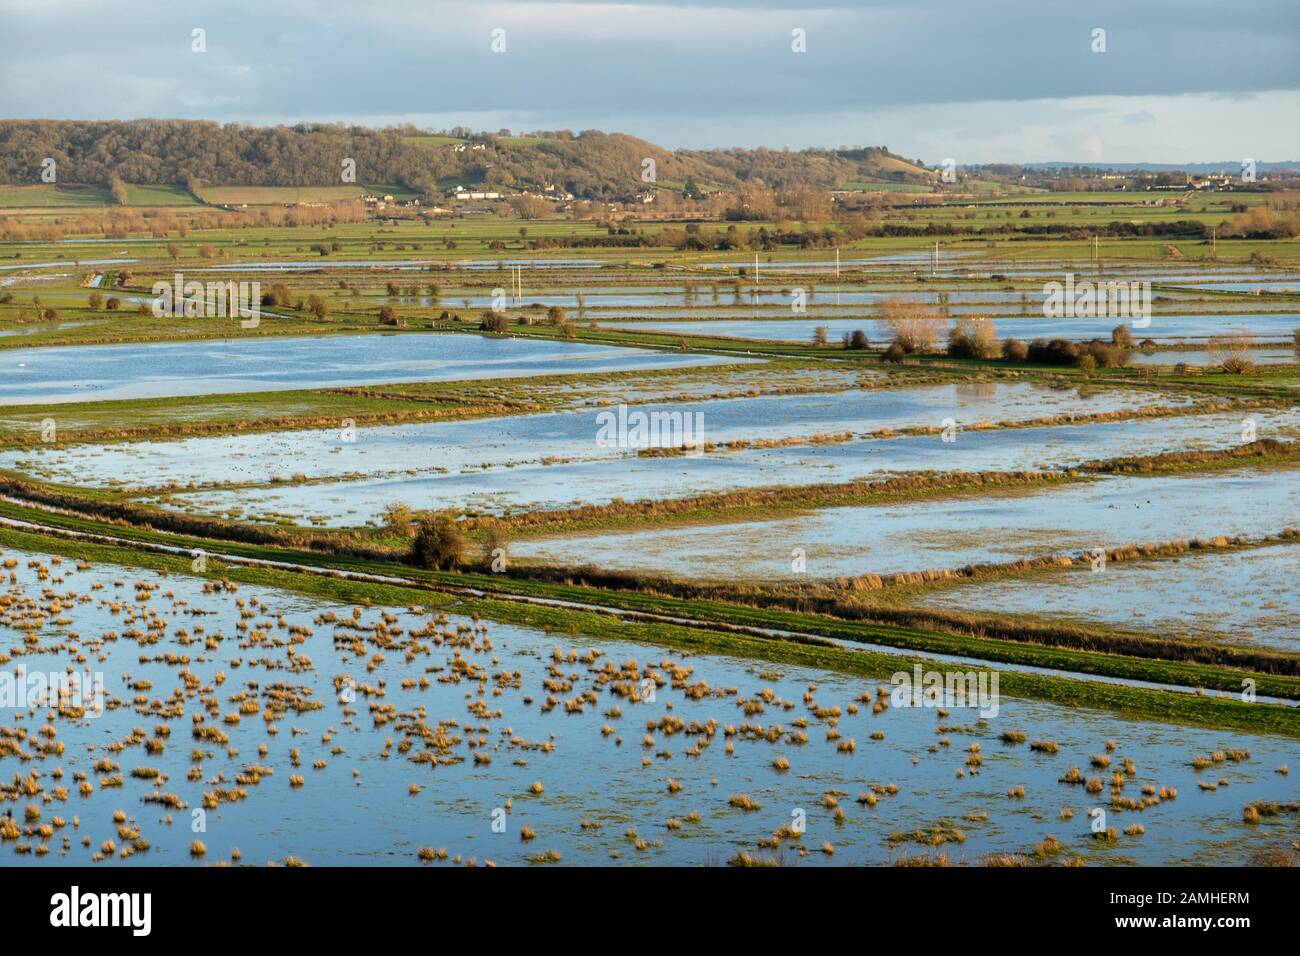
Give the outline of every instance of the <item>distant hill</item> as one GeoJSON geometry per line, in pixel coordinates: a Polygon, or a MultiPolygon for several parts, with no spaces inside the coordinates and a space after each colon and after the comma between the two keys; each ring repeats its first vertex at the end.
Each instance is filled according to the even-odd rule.
{"type": "Polygon", "coordinates": [[[184,185],[197,194],[209,186],[319,187],[339,185],[343,159],[355,160],[357,183],[389,183],[426,194],[455,185],[485,183],[516,189],[561,188],[586,199],[625,199],[648,189],[734,190],[759,181],[771,188],[868,186],[872,183],[929,183],[935,176],[918,162],[896,156],[883,147],[794,151],[743,149],[672,151],[621,133],[563,131],[528,136],[450,135],[406,128],[378,130],[353,126],[308,124],[268,127],[176,120],[91,121],[0,120],[0,184],[38,184],[42,161],[54,158],[59,182],[106,185],[114,178],[136,185],[184,185]],[[655,184],[642,180],[643,160],[654,159],[655,184]]]}

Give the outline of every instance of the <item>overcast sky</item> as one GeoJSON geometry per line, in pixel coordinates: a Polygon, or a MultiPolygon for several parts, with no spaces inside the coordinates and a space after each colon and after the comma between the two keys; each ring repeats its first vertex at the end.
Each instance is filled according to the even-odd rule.
{"type": "Polygon", "coordinates": [[[177,117],[263,124],[306,120],[516,130],[594,128],[632,133],[668,147],[882,145],[933,164],[952,156],[959,164],[1004,161],[1169,162],[1300,159],[1300,0],[1079,0],[895,0],[883,2],[768,0],[627,3],[455,0],[127,0],[0,0],[0,117],[103,118],[177,117]],[[205,30],[206,52],[192,52],[194,29],[205,30]],[[494,30],[504,30],[504,52],[492,51],[494,30]],[[793,52],[795,30],[802,31],[806,53],[793,52]],[[1104,30],[1105,52],[1094,52],[1096,29],[1104,30]]]}

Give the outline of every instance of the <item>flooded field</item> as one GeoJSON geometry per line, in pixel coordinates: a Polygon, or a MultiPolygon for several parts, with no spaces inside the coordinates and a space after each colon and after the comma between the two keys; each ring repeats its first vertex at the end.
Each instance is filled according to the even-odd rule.
{"type": "MultiPolygon", "coordinates": [[[[570,459],[547,464],[537,460],[427,474],[415,469],[356,477],[351,474],[321,483],[246,486],[235,489],[172,494],[160,503],[187,511],[274,520],[284,517],[321,526],[349,526],[378,520],[388,505],[400,503],[419,508],[456,508],[497,514],[627,500],[664,499],[747,488],[885,477],[915,471],[1054,470],[1106,458],[1226,447],[1240,438],[1240,415],[1205,415],[1066,426],[968,432],[951,445],[929,435],[706,453],[698,457],[659,458],[624,455],[596,460],[570,459]]],[[[1254,416],[1261,436],[1300,439],[1300,424],[1288,411],[1254,416]]],[[[232,467],[249,460],[242,451],[223,459],[232,467]]],[[[80,465],[70,456],[64,466],[74,470],[80,465]]],[[[250,466],[244,480],[259,480],[250,466]]],[[[123,474],[135,473],[123,462],[123,474]]]]}
{"type": "Polygon", "coordinates": [[[13,349],[0,352],[0,401],[18,404],[183,396],[401,382],[458,380],[698,366],[719,363],[716,357],[523,339],[446,334],[372,335],[301,338],[257,338],[196,342],[13,349]]]}
{"type": "MultiPolygon", "coordinates": [[[[1182,363],[1189,365],[1212,367],[1222,361],[1222,357],[1203,349],[1182,349],[1178,350],[1159,350],[1148,352],[1136,351],[1131,354],[1131,365],[1161,365],[1172,366],[1182,363]]],[[[1250,360],[1260,365],[1277,365],[1296,364],[1299,355],[1294,348],[1254,348],[1245,351],[1250,360]]]]}
{"type": "MultiPolygon", "coordinates": [[[[604,407],[585,410],[418,425],[359,428],[345,436],[341,429],[320,429],[173,441],[56,447],[40,446],[0,453],[0,466],[29,469],[45,478],[91,484],[163,485],[266,480],[274,475],[325,478],[361,473],[413,476],[577,459],[623,459],[635,457],[638,449],[598,444],[604,407]]],[[[853,388],[832,392],[637,405],[637,411],[700,416],[702,440],[709,443],[780,441],[794,438],[843,440],[889,429],[939,429],[949,417],[961,428],[973,428],[981,423],[1022,422],[1051,417],[1133,412],[1159,407],[1183,408],[1193,404],[1192,398],[1139,389],[1054,388],[1027,382],[989,382],[892,389],[853,388]]]]}
{"type": "Polygon", "coordinates": [[[1229,535],[1259,538],[1294,524],[1300,509],[1300,484],[1294,471],[1241,469],[1207,476],[1113,477],[1026,493],[872,506],[830,508],[784,519],[523,540],[511,544],[513,557],[564,566],[592,565],[703,580],[798,580],[805,576],[793,570],[792,553],[801,548],[806,558],[806,578],[824,578],[948,568],[1139,543],[1229,535]]]}
{"type": "MultiPolygon", "coordinates": [[[[888,334],[879,327],[874,314],[854,319],[723,319],[700,321],[651,320],[630,322],[602,322],[608,327],[679,333],[685,335],[712,335],[751,339],[766,339],[810,342],[816,328],[826,327],[833,344],[846,333],[862,329],[872,341],[885,342],[888,334]]],[[[1227,314],[1153,315],[1148,326],[1131,328],[1135,339],[1151,338],[1156,341],[1198,341],[1232,333],[1247,333],[1257,341],[1280,342],[1291,338],[1292,330],[1300,326],[1300,313],[1256,314],[1227,314]]],[[[1109,339],[1113,328],[1128,322],[1115,318],[1046,318],[1030,315],[994,316],[998,337],[1027,339],[1060,337],[1075,340],[1096,338],[1109,339]]]]}
{"type": "Polygon", "coordinates": [[[351,923],[379,942],[404,877],[458,879],[460,868],[516,866],[553,885],[575,867],[852,867],[883,883],[892,921],[980,923],[1013,909],[1018,939],[1099,938],[1098,929],[1290,927],[1284,870],[1300,868],[1300,189],[1296,17],[1275,1],[1090,18],[922,0],[899,4],[690,3],[423,4],[266,3],[189,20],[163,4],[1,2],[11,119],[0,119],[0,867],[6,924],[98,929],[180,945],[241,933],[240,913],[269,913],[264,944],[340,943],[351,923]],[[966,877],[926,877],[893,870],[952,866],[966,877]]]}
{"type": "Polygon", "coordinates": [[[331,865],[450,865],[455,862],[723,864],[740,852],[768,856],[758,843],[806,816],[806,832],[783,839],[779,858],[806,864],[886,863],[932,850],[971,863],[990,853],[1024,851],[1049,838],[1047,861],[1079,857],[1097,864],[1239,863],[1297,836],[1288,814],[1244,824],[1244,803],[1294,799],[1295,789],[1278,769],[1295,754],[1288,740],[1135,722],[1091,711],[1001,697],[994,709],[887,706],[889,685],[801,667],[763,665],[721,656],[687,656],[651,646],[577,638],[408,608],[357,607],[249,585],[228,589],[202,581],[7,551],[3,613],[31,642],[6,668],[61,673],[83,653],[103,691],[83,717],[43,714],[40,700],[8,719],[29,734],[9,744],[35,757],[14,770],[31,785],[0,848],[7,865],[102,861],[102,866],[286,862],[331,865]],[[1092,839],[1088,810],[1105,800],[1061,779],[1103,752],[1125,769],[1123,789],[1142,809],[1109,810],[1115,841],[1092,839]],[[1050,753],[1015,742],[1017,734],[1055,743],[1050,753]],[[1232,755],[1198,771],[1192,760],[1214,753],[1232,755]]]}
{"type": "Polygon", "coordinates": [[[1024,580],[1012,578],[930,591],[918,602],[925,606],[1036,615],[1100,623],[1172,636],[1212,640],[1221,643],[1259,646],[1290,652],[1300,651],[1300,588],[1296,588],[1296,575],[1300,567],[1300,548],[1292,543],[1223,553],[1196,553],[1154,561],[1134,561],[1108,567],[1105,574],[1075,573],[1040,575],[1024,580]]]}

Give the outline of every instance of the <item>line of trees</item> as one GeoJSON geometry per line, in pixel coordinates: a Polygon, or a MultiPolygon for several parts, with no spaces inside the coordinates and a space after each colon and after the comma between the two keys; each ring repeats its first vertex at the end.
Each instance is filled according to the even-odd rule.
{"type": "MultiPolygon", "coordinates": [[[[557,136],[524,146],[485,133],[471,137],[482,149],[457,150],[454,145],[432,142],[412,128],[372,129],[335,123],[268,127],[185,120],[88,121],[70,120],[0,120],[0,184],[38,184],[44,159],[55,159],[59,183],[112,185],[115,177],[123,183],[196,187],[201,184],[291,186],[340,185],[342,159],[353,159],[359,183],[395,184],[433,195],[444,182],[489,183],[513,189],[543,189],[547,183],[583,198],[609,200],[629,197],[660,184],[696,184],[696,191],[750,186],[790,191],[830,189],[846,181],[866,178],[925,179],[923,172],[910,173],[884,148],[790,151],[733,149],[671,152],[629,135],[591,131],[557,136]],[[653,181],[643,179],[646,158],[655,161],[653,181]]],[[[822,201],[810,192],[799,200],[805,207],[798,219],[812,219],[822,201]]]]}

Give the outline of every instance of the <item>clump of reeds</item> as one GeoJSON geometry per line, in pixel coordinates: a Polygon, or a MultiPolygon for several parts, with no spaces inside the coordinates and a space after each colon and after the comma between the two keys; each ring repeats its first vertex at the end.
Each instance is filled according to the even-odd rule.
{"type": "Polygon", "coordinates": [[[778,862],[774,857],[766,856],[757,856],[744,851],[740,851],[728,861],[729,865],[735,867],[778,867],[778,862]]]}

